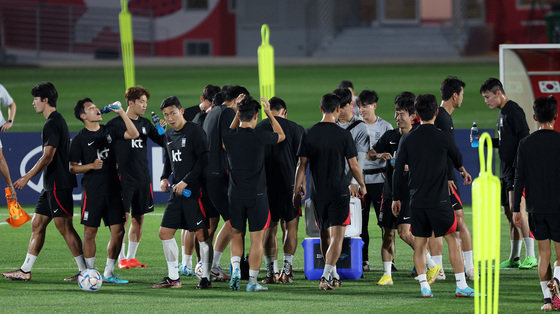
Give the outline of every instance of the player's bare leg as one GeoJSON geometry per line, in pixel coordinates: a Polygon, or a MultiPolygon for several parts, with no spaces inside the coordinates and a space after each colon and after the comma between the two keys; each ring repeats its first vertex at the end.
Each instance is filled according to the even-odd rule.
{"type": "Polygon", "coordinates": [[[329,288],[324,285],[323,279],[329,280],[333,277],[334,269],[339,258],[341,253],[343,240],[346,227],[344,226],[333,226],[328,228],[327,232],[321,231],[321,247],[324,252],[325,264],[325,268],[319,286],[320,290],[329,290],[333,288],[334,284],[329,288]],[[325,238],[328,242],[325,244],[323,243],[325,238]]]}
{"type": "MultiPolygon", "coordinates": [[[[230,249],[231,253],[231,257],[232,273],[230,281],[230,288],[233,290],[240,290],[240,279],[241,281],[240,267],[241,259],[243,258],[244,246],[244,232],[235,228],[230,227],[231,237],[230,249]]],[[[227,223],[229,224],[229,220],[227,223]]]]}
{"type": "MultiPolygon", "coordinates": [[[[528,216],[526,210],[526,204],[525,199],[523,196],[520,205],[521,221],[522,220],[520,231],[525,245],[526,253],[526,257],[523,261],[519,266],[520,269],[531,269],[538,266],[538,262],[535,256],[534,240],[531,236],[528,221],[528,216]]],[[[514,203],[513,202],[513,192],[510,192],[510,204],[514,203]]]]}
{"type": "Polygon", "coordinates": [[[510,255],[508,259],[500,264],[500,268],[517,268],[520,264],[520,254],[522,242],[521,235],[521,230],[514,225],[513,220],[513,215],[509,205],[503,205],[504,214],[508,220],[510,228],[510,239],[511,243],[510,250],[510,255]]]}
{"type": "Polygon", "coordinates": [[[383,268],[384,272],[383,275],[377,283],[377,285],[393,285],[392,276],[392,261],[394,257],[393,245],[395,234],[394,230],[391,228],[383,227],[383,234],[381,250],[381,255],[383,264],[383,268]]]}
{"type": "MultiPolygon", "coordinates": [[[[233,234],[231,225],[229,220],[224,222],[222,227],[218,233],[214,245],[214,252],[212,262],[211,274],[216,280],[221,281],[229,279],[229,276],[227,276],[221,267],[220,262],[221,256],[224,251],[233,238],[233,234]]],[[[238,255],[234,255],[233,251],[231,251],[232,247],[230,245],[230,253],[232,257],[238,255]]]]}
{"type": "Polygon", "coordinates": [[[114,283],[119,284],[123,284],[128,283],[128,280],[124,280],[119,278],[114,274],[114,270],[121,248],[124,236],[125,231],[124,222],[122,223],[109,226],[111,237],[109,244],[107,248],[107,257],[106,266],[104,271],[103,278],[104,282],[114,283]]]}
{"type": "Polygon", "coordinates": [[[413,257],[415,267],[417,271],[418,277],[417,277],[420,284],[421,292],[422,297],[428,298],[433,296],[430,286],[427,279],[426,270],[426,253],[428,245],[428,238],[415,236],[413,244],[414,248],[414,252],[413,257]]]}
{"type": "Polygon", "coordinates": [[[474,267],[472,248],[472,243],[470,230],[465,222],[464,212],[461,208],[460,210],[455,210],[456,217],[458,222],[459,234],[464,263],[465,265],[466,275],[469,280],[475,280],[474,267]]]}
{"type": "Polygon", "coordinates": [[[460,247],[459,243],[457,242],[458,234],[451,233],[444,236],[447,243],[449,254],[449,259],[454,271],[456,281],[457,285],[455,293],[457,297],[474,297],[474,290],[467,285],[464,270],[464,265],[460,247]]]}
{"type": "Polygon", "coordinates": [[[162,242],[164,254],[167,263],[168,269],[168,276],[164,277],[162,281],[158,283],[152,285],[152,288],[180,288],[182,284],[179,278],[178,265],[178,256],[179,252],[178,247],[176,241],[174,237],[176,229],[168,228],[164,227],[160,227],[159,232],[159,236],[162,242]]]}
{"type": "MultiPolygon", "coordinates": [[[[442,257],[443,245],[443,241],[442,237],[435,237],[432,233],[432,237],[429,238],[428,244],[429,250],[431,257],[435,263],[440,269],[438,274],[434,274],[437,276],[437,280],[445,280],[446,278],[445,273],[443,269],[442,257]]],[[[429,275],[429,281],[432,281],[429,275]]]]}
{"type": "Polygon", "coordinates": [[[265,230],[260,230],[258,231],[250,232],[250,240],[251,242],[249,256],[249,281],[247,285],[247,291],[253,292],[256,291],[265,291],[269,289],[261,286],[257,283],[258,275],[259,271],[262,260],[263,252],[263,241],[265,234],[265,230]]]}
{"type": "Polygon", "coordinates": [[[192,259],[194,251],[194,234],[183,229],[181,232],[181,244],[182,250],[181,248],[182,261],[179,265],[179,274],[186,276],[194,276],[194,269],[192,259]]]}
{"type": "MultiPolygon", "coordinates": [[[[128,234],[128,252],[126,257],[128,265],[132,268],[139,267],[146,267],[146,265],[139,262],[136,258],[136,254],[142,234],[142,228],[144,219],[144,215],[132,215],[130,221],[131,222],[130,227],[128,234]]],[[[123,250],[121,248],[121,253],[123,250]]],[[[126,233],[126,226],[125,231],[126,233]]]]}
{"type": "MultiPolygon", "coordinates": [[[[118,261],[118,267],[122,269],[126,269],[130,268],[128,264],[126,250],[126,245],[125,240],[130,232],[127,232],[127,226],[129,226],[130,218],[130,213],[125,211],[125,220],[124,225],[125,233],[123,237],[123,242],[121,247],[121,251],[119,252],[118,261]]],[[[108,243],[109,247],[110,243],[108,243]]],[[[132,226],[129,227],[132,228],[132,226]]]]}
{"type": "Polygon", "coordinates": [[[199,253],[202,264],[202,277],[199,283],[196,287],[198,289],[207,289],[211,287],[210,278],[210,257],[213,253],[212,243],[211,239],[208,234],[208,228],[202,228],[193,233],[191,232],[188,233],[195,235],[198,241],[200,253],[199,253]]]}
{"type": "Polygon", "coordinates": [[[293,282],[293,273],[292,262],[297,246],[297,234],[298,230],[299,216],[287,222],[283,222],[283,226],[286,226],[283,229],[284,238],[283,236],[284,258],[282,274],[280,278],[280,283],[289,283],[293,282]]]}
{"type": "Polygon", "coordinates": [[[271,225],[264,232],[263,240],[264,244],[264,253],[265,265],[267,270],[266,277],[262,281],[263,284],[267,284],[276,283],[278,278],[274,270],[274,264],[276,260],[277,252],[278,251],[277,234],[278,222],[271,222],[271,225]]]}

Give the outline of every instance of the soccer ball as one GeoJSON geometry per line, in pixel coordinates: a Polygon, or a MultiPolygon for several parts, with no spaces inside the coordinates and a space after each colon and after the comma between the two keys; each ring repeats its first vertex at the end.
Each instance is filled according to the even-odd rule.
{"type": "Polygon", "coordinates": [[[200,261],[196,264],[194,271],[195,276],[199,279],[202,279],[203,275],[203,263],[204,262],[200,261]]]}
{"type": "Polygon", "coordinates": [[[97,270],[92,268],[88,268],[87,270],[81,271],[78,277],[78,285],[82,290],[87,291],[96,291],[100,289],[102,285],[102,276],[97,270]]]}

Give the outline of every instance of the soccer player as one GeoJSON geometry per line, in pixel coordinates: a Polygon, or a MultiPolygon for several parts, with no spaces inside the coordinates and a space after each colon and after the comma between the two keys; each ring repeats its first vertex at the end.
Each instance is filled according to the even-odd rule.
{"type": "MultiPolygon", "coordinates": [[[[287,119],[287,108],[285,102],[280,98],[274,97],[269,100],[271,112],[284,131],[285,139],[282,143],[266,146],[265,164],[268,200],[271,214],[271,224],[265,235],[264,257],[267,268],[267,275],[262,283],[275,283],[274,262],[278,247],[276,234],[280,218],[285,222],[287,235],[283,238],[284,258],[283,268],[278,281],[283,284],[293,282],[292,260],[297,246],[297,235],[299,218],[301,214],[301,207],[294,207],[292,200],[292,196],[294,180],[294,175],[298,159],[296,155],[304,129],[298,124],[287,119]]],[[[270,119],[266,119],[257,124],[257,131],[261,128],[273,131],[270,119]]]]}
{"type": "MultiPolygon", "coordinates": [[[[363,271],[370,271],[368,256],[369,246],[369,228],[370,206],[373,205],[378,223],[381,207],[382,195],[384,183],[386,180],[385,174],[386,168],[386,161],[382,159],[373,160],[367,159],[363,161],[363,176],[368,193],[364,196],[362,204],[362,228],[361,237],[364,242],[362,250],[363,264],[363,271]]],[[[385,132],[393,129],[391,124],[380,117],[376,115],[377,103],[379,99],[378,94],[372,90],[363,90],[358,97],[358,103],[360,115],[363,119],[369,139],[369,145],[368,150],[373,147],[385,132]]]]}
{"type": "Polygon", "coordinates": [[[521,228],[517,228],[512,220],[513,186],[515,174],[515,158],[517,153],[519,141],[530,133],[523,110],[518,104],[508,98],[505,93],[502,83],[496,78],[490,78],[481,85],[480,92],[485,102],[490,109],[500,108],[497,125],[498,131],[498,138],[492,138],[494,147],[498,148],[500,163],[500,174],[502,193],[501,199],[504,212],[510,224],[510,237],[511,241],[510,254],[508,259],[500,264],[500,268],[511,268],[530,269],[537,266],[538,264],[534,251],[534,241],[531,237],[526,213],[525,206],[521,207],[522,217],[521,228]],[[521,238],[522,235],[525,246],[527,255],[524,261],[520,264],[521,238]]]}
{"type": "MultiPolygon", "coordinates": [[[[31,93],[34,97],[33,104],[36,113],[41,113],[46,120],[42,133],[42,141],[43,153],[32,169],[14,183],[14,187],[20,191],[27,184],[30,179],[43,172],[43,189],[38,200],[32,222],[30,239],[26,258],[20,269],[14,271],[1,273],[5,277],[12,280],[22,280],[26,281],[31,279],[31,270],[44,243],[48,224],[53,220],[56,227],[63,237],[77,263],[79,271],[85,270],[86,266],[83,255],[81,239],[75,230],[72,223],[73,207],[72,189],[76,184],[75,178],[68,170],[69,163],[68,158],[70,143],[68,128],[63,116],[56,109],[58,94],[54,85],[49,82],[41,82],[31,89],[31,93]]],[[[77,274],[64,280],[77,280],[77,274]]]]}
{"type": "Polygon", "coordinates": [[[184,116],[187,121],[192,122],[198,113],[207,111],[211,107],[212,103],[212,99],[213,99],[216,93],[220,92],[220,88],[221,87],[209,84],[203,88],[202,94],[200,97],[200,104],[186,108],[184,110],[184,116]]]}
{"type": "Polygon", "coordinates": [[[231,251],[231,256],[232,273],[229,287],[233,290],[239,290],[241,277],[240,264],[243,252],[243,238],[248,220],[251,243],[249,257],[249,281],[246,288],[248,292],[265,291],[269,289],[256,282],[263,254],[263,242],[265,231],[270,225],[271,218],[268,202],[265,169],[265,146],[275,144],[284,141],[285,135],[280,125],[272,113],[267,99],[262,97],[263,109],[269,120],[273,131],[262,129],[255,130],[258,119],[258,113],[261,106],[257,101],[241,93],[237,100],[237,113],[230,127],[230,131],[223,134],[223,140],[231,172],[228,192],[229,198],[230,221],[232,230],[231,251]]]}
{"type": "Polygon", "coordinates": [[[353,114],[357,116],[360,120],[358,102],[358,98],[355,94],[354,87],[352,82],[348,80],[343,80],[338,84],[338,89],[347,89],[351,92],[352,98],[351,106],[353,114]]]}
{"type": "Polygon", "coordinates": [[[298,206],[300,199],[305,198],[306,190],[303,184],[308,163],[312,179],[310,197],[314,204],[316,221],[321,233],[321,250],[326,264],[319,285],[319,290],[331,290],[335,288],[331,283],[336,263],[340,256],[346,226],[349,222],[349,207],[350,195],[346,178],[345,167],[347,162],[353,176],[359,184],[358,195],[360,197],[367,193],[358,162],[356,148],[350,132],[337,126],[335,121],[339,120],[341,99],[336,94],[325,94],[321,100],[322,120],[304,132],[298,152],[299,160],[296,172],[293,197],[294,206],[298,206]]]}
{"type": "Polygon", "coordinates": [[[8,120],[5,119],[1,111],[0,112],[0,131],[5,132],[12,127],[15,117],[17,107],[15,102],[6,89],[1,83],[0,86],[0,106],[8,106],[8,120]]]}
{"type": "MultiPolygon", "coordinates": [[[[465,222],[462,204],[457,188],[458,182],[453,169],[453,162],[448,158],[448,187],[451,205],[454,210],[457,217],[459,233],[461,241],[462,252],[465,265],[466,275],[469,280],[474,280],[474,268],[471,237],[469,229],[465,222]]],[[[465,83],[456,77],[449,76],[441,84],[440,89],[442,100],[434,125],[439,129],[451,134],[454,139],[454,128],[453,121],[451,116],[455,110],[461,107],[464,93],[465,83]]],[[[442,254],[434,255],[432,251],[432,257],[441,268],[442,265],[442,254]]],[[[443,246],[442,238],[431,238],[429,242],[430,248],[434,240],[440,242],[439,254],[443,246]]],[[[445,279],[443,268],[438,276],[438,279],[445,279]]]]}
{"type": "Polygon", "coordinates": [[[223,134],[228,131],[231,124],[236,114],[239,95],[243,94],[249,96],[247,89],[241,86],[235,86],[227,88],[225,100],[222,104],[218,104],[209,112],[204,121],[202,126],[207,135],[209,152],[208,155],[208,165],[206,168],[206,182],[208,195],[212,203],[224,220],[224,224],[216,237],[211,274],[218,280],[225,280],[229,279],[221,267],[220,262],[222,254],[231,240],[231,230],[228,197],[228,184],[229,180],[228,163],[225,150],[223,148],[223,134]]]}
{"type": "Polygon", "coordinates": [[[409,177],[410,205],[412,216],[412,233],[414,237],[414,262],[421,288],[421,295],[426,298],[433,297],[431,289],[426,276],[426,260],[425,256],[428,240],[433,234],[437,237],[444,236],[448,245],[450,261],[454,269],[457,285],[455,293],[456,297],[473,297],[474,290],[467,285],[462,262],[457,241],[453,233],[457,231],[457,222],[455,214],[450,205],[447,184],[447,156],[451,157],[454,165],[461,173],[465,184],[470,184],[472,180],[471,176],[462,165],[462,159],[450,134],[438,130],[433,124],[439,109],[434,95],[418,95],[415,102],[416,111],[421,120],[421,125],[415,130],[406,134],[402,137],[397,151],[393,179],[393,197],[392,210],[396,216],[402,208],[402,202],[405,198],[403,191],[399,188],[402,184],[405,165],[409,167],[409,177]]]}
{"type": "Polygon", "coordinates": [[[560,194],[560,183],[557,179],[560,175],[560,169],[557,164],[560,159],[560,134],[554,130],[554,124],[558,117],[557,108],[557,102],[553,96],[539,98],[534,102],[533,109],[534,113],[533,118],[537,122],[538,130],[520,141],[517,154],[517,161],[514,185],[513,220],[517,227],[521,229],[522,223],[521,200],[524,190],[526,198],[526,206],[530,228],[537,242],[539,252],[538,273],[544,298],[544,304],[540,310],[551,311],[558,308],[553,308],[551,290],[558,291],[558,284],[560,275],[560,256],[560,194]],[[556,251],[556,264],[552,274],[550,266],[551,250],[551,239],[556,251]]]}
{"type": "MultiPolygon", "coordinates": [[[[158,134],[157,130],[151,122],[142,116],[145,113],[150,95],[147,89],[141,86],[134,86],[127,89],[125,93],[127,105],[126,114],[139,132],[139,137],[130,139],[118,137],[114,139],[113,147],[114,147],[118,165],[118,171],[120,178],[122,201],[126,216],[125,229],[126,234],[126,224],[130,221],[130,229],[128,233],[128,252],[125,259],[124,253],[126,244],[123,242],[119,256],[118,267],[122,268],[147,267],[136,259],[136,254],[142,234],[142,227],[145,214],[153,211],[154,207],[150,174],[148,165],[147,150],[147,141],[148,137],[158,145],[164,146],[164,138],[158,134]]],[[[127,129],[126,123],[119,115],[108,122],[106,126],[123,134],[127,129]]]]}
{"type": "Polygon", "coordinates": [[[178,98],[172,95],[163,100],[160,107],[167,123],[171,128],[166,131],[166,160],[164,170],[161,179],[161,191],[168,191],[169,182],[168,177],[173,174],[172,193],[168,201],[162,220],[159,233],[168,267],[168,275],[159,283],[154,284],[151,288],[180,288],[182,284],[179,278],[178,265],[178,247],[174,236],[177,229],[186,229],[195,234],[199,242],[201,260],[203,264],[202,277],[196,288],[201,289],[211,288],[209,267],[212,248],[211,240],[208,236],[207,224],[205,214],[199,204],[201,184],[201,175],[208,161],[208,147],[205,134],[200,126],[184,119],[184,111],[178,98]],[[185,189],[191,190],[191,194],[188,198],[182,194],[185,189]]]}
{"type": "Polygon", "coordinates": [[[95,268],[95,262],[96,244],[95,239],[102,219],[110,231],[111,236],[107,250],[107,259],[103,277],[104,282],[120,284],[128,283],[128,280],[121,279],[114,275],[114,270],[124,235],[124,227],[125,217],[116,165],[116,159],[113,141],[121,138],[127,140],[137,138],[139,133],[134,125],[122,108],[110,109],[120,116],[126,126],[125,130],[99,124],[102,119],[100,111],[90,98],[85,98],[78,101],[74,108],[74,114],[76,118],[83,122],[85,127],[73,138],[70,150],[70,171],[74,174],[84,174],[82,180],[82,199],[81,222],[84,226],[84,241],[83,245],[86,264],[88,268],[95,268]]]}

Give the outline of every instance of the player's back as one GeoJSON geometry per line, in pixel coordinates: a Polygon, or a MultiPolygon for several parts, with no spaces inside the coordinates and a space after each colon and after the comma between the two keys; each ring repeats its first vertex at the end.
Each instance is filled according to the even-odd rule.
{"type": "Polygon", "coordinates": [[[226,132],[235,116],[235,112],[230,108],[222,104],[222,105],[214,107],[207,115],[203,122],[202,127],[207,137],[208,147],[209,151],[208,156],[208,164],[206,170],[206,174],[216,176],[225,175],[227,170],[227,163],[226,154],[222,147],[222,137],[224,132],[226,132]]]}
{"type": "Polygon", "coordinates": [[[48,117],[44,125],[42,133],[42,138],[43,146],[54,146],[56,149],[53,159],[44,170],[43,188],[46,190],[52,190],[56,187],[58,189],[73,188],[76,184],[75,176],[71,174],[68,167],[69,163],[70,141],[68,127],[66,122],[62,115],[57,111],[53,111],[48,117]]]}

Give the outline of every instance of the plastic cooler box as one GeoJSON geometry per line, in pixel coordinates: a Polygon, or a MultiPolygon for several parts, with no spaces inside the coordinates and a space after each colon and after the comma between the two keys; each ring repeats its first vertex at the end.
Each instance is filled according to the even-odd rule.
{"type": "MultiPolygon", "coordinates": [[[[357,237],[345,238],[344,240],[340,257],[336,265],[338,274],[340,275],[341,279],[357,279],[361,278],[363,272],[362,263],[362,248],[364,244],[361,238],[357,237]]],[[[305,238],[302,244],[304,251],[304,272],[307,280],[319,280],[322,275],[325,263],[320,248],[320,238],[305,238]]]]}
{"type": "MultiPolygon", "coordinates": [[[[351,196],[349,205],[350,219],[350,224],[346,226],[345,237],[356,237],[360,236],[362,229],[362,210],[360,198],[352,197],[351,196]]],[[[308,198],[305,202],[305,214],[306,234],[310,237],[319,237],[320,235],[318,227],[315,218],[313,202],[308,198]]]]}

